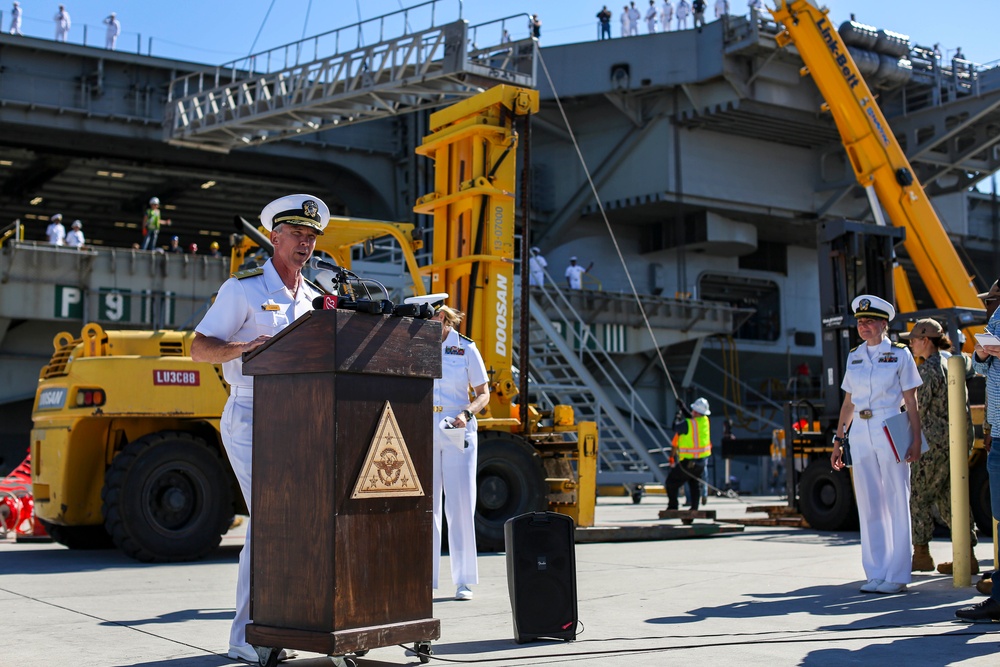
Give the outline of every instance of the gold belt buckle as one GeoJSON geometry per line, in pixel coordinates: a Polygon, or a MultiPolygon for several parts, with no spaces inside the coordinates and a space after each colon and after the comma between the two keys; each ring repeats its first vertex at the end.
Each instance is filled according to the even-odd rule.
{"type": "Polygon", "coordinates": [[[433,406],[433,412],[436,413],[443,412],[443,406],[433,406]]]}
{"type": "Polygon", "coordinates": [[[859,416],[863,419],[867,420],[872,418],[873,414],[872,410],[868,409],[867,409],[859,411],[859,416]]]}

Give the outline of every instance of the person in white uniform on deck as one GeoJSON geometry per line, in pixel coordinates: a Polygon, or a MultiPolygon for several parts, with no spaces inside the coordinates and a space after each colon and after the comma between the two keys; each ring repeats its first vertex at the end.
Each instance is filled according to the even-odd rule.
{"type": "Polygon", "coordinates": [[[646,13],[645,18],[647,25],[647,30],[648,34],[655,34],[656,30],[656,25],[657,11],[655,5],[655,0],[649,0],[649,7],[646,13]]]}
{"type": "Polygon", "coordinates": [[[116,17],[116,13],[112,12],[109,16],[104,19],[104,23],[107,25],[106,34],[106,48],[110,50],[115,50],[117,39],[121,32],[121,26],[120,22],[116,17]]]}
{"type": "MultiPolygon", "coordinates": [[[[312,300],[321,294],[306,282],[300,273],[315,249],[317,236],[322,234],[329,220],[329,207],[318,198],[304,193],[279,198],[266,206],[260,216],[261,224],[268,230],[275,254],[261,267],[240,272],[222,284],[214,302],[196,329],[196,335],[190,349],[193,361],[222,364],[223,375],[232,388],[220,421],[222,441],[249,510],[251,506],[253,397],[253,378],[242,374],[242,355],[257,348],[297,319],[313,309],[312,300]]],[[[245,629],[249,622],[251,530],[248,522],[244,546],[239,559],[237,586],[236,614],[231,627],[228,657],[258,663],[258,655],[246,641],[245,629]]],[[[294,651],[282,651],[279,660],[294,656],[294,651]]]]}
{"type": "Polygon", "coordinates": [[[482,357],[472,340],[456,331],[465,314],[440,304],[433,319],[442,322],[442,378],[434,380],[433,505],[433,588],[438,588],[441,546],[443,493],[443,510],[448,522],[449,553],[456,600],[470,600],[474,597],[470,586],[478,583],[477,553],[474,518],[477,499],[478,431],[475,415],[489,404],[488,376],[482,357]],[[461,448],[454,444],[438,426],[443,418],[449,418],[453,427],[465,430],[461,448]],[[470,401],[470,386],[474,395],[470,401]]]}
{"type": "Polygon", "coordinates": [[[893,306],[877,296],[860,295],[851,303],[863,343],[850,352],[842,386],[845,396],[840,413],[831,461],[834,470],[844,469],[843,441],[848,432],[851,464],[861,527],[862,564],[868,581],[860,587],[862,592],[890,594],[902,592],[911,580],[912,548],[910,509],[910,463],[918,460],[921,452],[921,432],[916,393],[922,382],[910,351],[905,345],[891,342],[886,336],[889,321],[896,315],[893,306]],[[898,445],[898,463],[883,430],[883,421],[898,412],[905,405],[913,436],[911,442],[898,445]]]}
{"type": "Polygon", "coordinates": [[[664,33],[672,30],[671,24],[674,14],[674,9],[671,0],[664,0],[661,8],[660,17],[660,22],[664,33]]]}
{"type": "Polygon", "coordinates": [[[687,0],[680,0],[677,6],[675,14],[676,16],[676,22],[677,30],[687,30],[687,19],[691,11],[691,7],[687,0]]]}
{"type": "Polygon", "coordinates": [[[66,42],[71,25],[70,15],[65,9],[65,5],[59,5],[59,9],[57,13],[54,17],[55,27],[55,40],[61,42],[66,42]]]}
{"type": "Polygon", "coordinates": [[[629,36],[638,36],[638,25],[641,15],[639,11],[636,7],[633,0],[630,4],[628,12],[629,16],[629,36]]]}
{"type": "Polygon", "coordinates": [[[85,245],[85,237],[82,231],[82,222],[79,220],[75,220],[71,226],[71,230],[66,236],[66,245],[71,247],[80,248],[85,245]]]}
{"type": "Polygon", "coordinates": [[[21,35],[22,15],[22,10],[18,2],[14,1],[11,13],[11,21],[9,33],[13,35],[21,35]]]}
{"type": "Polygon", "coordinates": [[[50,223],[46,229],[46,236],[49,244],[56,246],[63,246],[65,242],[66,232],[65,228],[62,223],[63,216],[60,212],[50,217],[50,223]]]}
{"type": "Polygon", "coordinates": [[[532,247],[530,251],[531,256],[529,260],[529,285],[534,286],[543,286],[545,283],[545,270],[547,267],[547,262],[540,252],[539,247],[532,247]]]}

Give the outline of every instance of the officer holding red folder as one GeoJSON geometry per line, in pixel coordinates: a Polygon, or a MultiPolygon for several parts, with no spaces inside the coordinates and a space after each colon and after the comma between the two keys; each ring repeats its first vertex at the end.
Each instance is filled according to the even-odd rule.
{"type": "Polygon", "coordinates": [[[845,391],[831,461],[833,468],[838,471],[844,467],[842,445],[848,425],[856,496],[861,527],[862,563],[868,580],[859,590],[868,593],[894,594],[902,592],[911,579],[910,463],[919,459],[921,429],[915,391],[922,383],[914,360],[907,346],[889,341],[886,335],[888,324],[895,315],[894,307],[884,299],[871,295],[860,295],[852,303],[859,335],[865,341],[848,355],[846,372],[841,387],[845,391]],[[899,413],[902,406],[906,408],[914,438],[909,444],[903,461],[897,462],[883,429],[883,422],[889,416],[899,413]]]}

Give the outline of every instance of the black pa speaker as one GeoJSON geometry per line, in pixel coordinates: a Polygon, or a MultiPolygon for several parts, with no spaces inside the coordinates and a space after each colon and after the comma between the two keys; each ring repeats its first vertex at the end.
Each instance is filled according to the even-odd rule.
{"type": "Polygon", "coordinates": [[[509,519],[504,526],[508,586],[513,615],[514,639],[518,644],[540,638],[575,640],[578,617],[575,560],[574,521],[568,516],[551,512],[532,512],[509,519]]]}

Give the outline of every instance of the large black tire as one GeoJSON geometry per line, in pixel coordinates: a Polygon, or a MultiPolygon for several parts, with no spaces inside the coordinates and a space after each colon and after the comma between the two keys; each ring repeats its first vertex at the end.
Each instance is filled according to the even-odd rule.
{"type": "Polygon", "coordinates": [[[992,537],[993,531],[992,511],[989,478],[985,463],[985,457],[981,457],[979,464],[972,467],[969,472],[969,489],[970,503],[974,520],[980,534],[985,536],[992,537]]]}
{"type": "Polygon", "coordinates": [[[528,512],[545,511],[548,506],[547,498],[548,490],[543,466],[539,455],[531,445],[518,436],[502,432],[480,432],[478,448],[477,503],[475,519],[477,545],[478,551],[491,552],[504,551],[504,524],[508,519],[528,512]]]}
{"type": "Polygon", "coordinates": [[[117,546],[128,555],[144,562],[167,562],[197,560],[216,548],[230,525],[232,514],[232,492],[224,463],[219,453],[203,440],[185,432],[162,432],[145,436],[129,444],[115,457],[107,474],[102,494],[105,527],[117,546]]]}
{"type": "Polygon", "coordinates": [[[74,550],[91,550],[112,549],[116,546],[103,525],[89,526],[65,526],[54,524],[44,520],[40,520],[47,533],[58,543],[74,550]]]}
{"type": "Polygon", "coordinates": [[[847,471],[833,471],[829,460],[822,458],[811,462],[799,478],[799,510],[812,528],[819,530],[852,530],[857,528],[859,524],[851,480],[847,471]]]}

